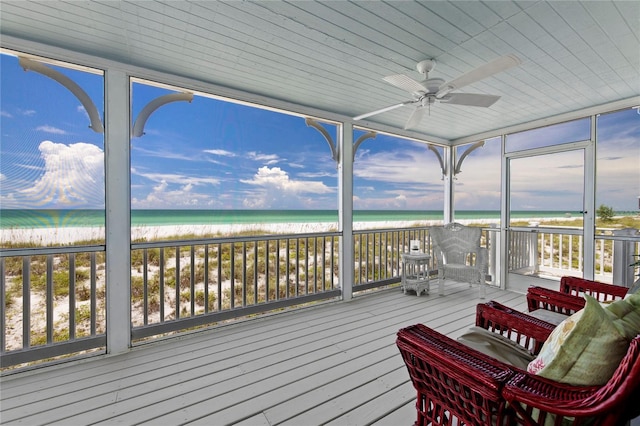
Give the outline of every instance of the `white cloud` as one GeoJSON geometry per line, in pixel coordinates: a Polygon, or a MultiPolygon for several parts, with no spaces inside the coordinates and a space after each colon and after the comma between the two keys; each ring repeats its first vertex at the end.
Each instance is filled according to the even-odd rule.
{"type": "Polygon", "coordinates": [[[3,110],[1,111],[0,112],[0,116],[8,118],[13,118],[13,116],[9,113],[3,110]]]}
{"type": "MultiPolygon", "coordinates": [[[[215,208],[215,202],[209,193],[200,193],[193,190],[197,185],[190,183],[186,183],[172,190],[169,182],[164,179],[160,181],[152,189],[144,199],[132,198],[132,206],[135,208],[215,208]]],[[[184,178],[183,182],[189,180],[184,178]]]]}
{"type": "Polygon", "coordinates": [[[22,197],[29,198],[34,205],[55,208],[84,207],[104,206],[104,158],[103,151],[95,145],[84,143],[78,143],[67,145],[44,140],[39,146],[40,153],[45,163],[43,174],[37,178],[31,187],[19,191],[22,197]]]}
{"type": "MultiPolygon", "coordinates": [[[[181,174],[159,173],[135,173],[154,182],[165,182],[170,184],[191,185],[197,185],[208,184],[215,185],[219,184],[219,180],[212,177],[205,177],[189,176],[181,174]]],[[[133,169],[131,173],[134,173],[133,169]]]]}
{"type": "Polygon", "coordinates": [[[206,153],[209,153],[217,156],[234,157],[236,156],[236,154],[232,152],[220,149],[208,149],[203,151],[206,153]]]}
{"type": "Polygon", "coordinates": [[[359,156],[354,163],[354,176],[358,178],[381,182],[394,183],[421,183],[432,181],[439,180],[441,175],[439,164],[435,156],[425,148],[424,152],[416,151],[400,151],[392,152],[388,151],[384,152],[359,156]]]}
{"type": "Polygon", "coordinates": [[[365,149],[359,150],[354,166],[354,190],[357,196],[354,200],[354,209],[409,209],[413,210],[442,208],[443,184],[441,180],[441,172],[439,163],[434,154],[425,147],[413,147],[409,145],[402,145],[407,148],[375,153],[365,149]]]}
{"type": "Polygon", "coordinates": [[[157,173],[138,173],[132,170],[132,172],[156,183],[148,194],[142,198],[132,197],[132,206],[136,208],[216,208],[216,203],[215,199],[210,192],[196,191],[196,188],[201,188],[210,185],[218,185],[220,180],[210,177],[205,177],[189,176],[181,174],[157,173]]]}
{"type": "Polygon", "coordinates": [[[132,150],[150,156],[165,159],[181,160],[188,161],[201,160],[201,158],[196,156],[190,156],[182,152],[178,151],[174,151],[157,148],[151,149],[147,149],[140,146],[136,144],[132,146],[132,150]]]}
{"type": "Polygon", "coordinates": [[[304,194],[325,194],[334,192],[334,190],[319,181],[292,180],[286,172],[277,167],[271,168],[264,166],[259,169],[252,179],[248,180],[241,180],[242,183],[258,187],[258,189],[250,193],[247,197],[244,202],[245,207],[254,208],[271,208],[275,207],[283,209],[292,208],[305,208],[310,207],[311,200],[304,198],[304,194]]]}
{"type": "Polygon", "coordinates": [[[268,154],[258,153],[254,151],[250,151],[245,155],[251,160],[264,162],[267,165],[271,165],[277,163],[282,159],[276,154],[268,154]]]}
{"type": "Polygon", "coordinates": [[[38,131],[46,132],[47,133],[58,134],[62,135],[67,134],[67,132],[61,129],[52,126],[46,125],[42,125],[44,126],[39,126],[35,129],[38,131]]]}

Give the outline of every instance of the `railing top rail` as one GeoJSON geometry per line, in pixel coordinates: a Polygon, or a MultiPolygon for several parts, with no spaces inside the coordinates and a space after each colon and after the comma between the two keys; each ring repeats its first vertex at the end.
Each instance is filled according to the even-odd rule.
{"type": "Polygon", "coordinates": [[[516,226],[507,228],[511,231],[521,232],[536,233],[556,234],[573,235],[582,235],[583,233],[582,228],[572,227],[514,227],[516,226]]]}
{"type": "Polygon", "coordinates": [[[270,240],[268,241],[292,239],[341,236],[343,232],[335,231],[329,232],[306,233],[294,234],[269,234],[253,236],[220,237],[208,238],[199,238],[183,240],[167,240],[147,242],[140,242],[132,243],[131,248],[136,249],[151,248],[173,246],[187,246],[226,243],[231,243],[252,242],[270,240]]]}
{"type": "Polygon", "coordinates": [[[640,243],[640,237],[628,236],[619,236],[607,234],[595,234],[595,239],[605,240],[620,241],[624,241],[640,243]]]}
{"type": "Polygon", "coordinates": [[[74,245],[76,246],[43,247],[21,248],[0,248],[0,258],[19,256],[33,256],[54,254],[75,253],[102,252],[106,250],[106,245],[74,245]]]}
{"type": "Polygon", "coordinates": [[[353,230],[353,235],[360,234],[378,233],[389,232],[405,231],[414,230],[427,230],[433,226],[414,226],[416,227],[384,228],[375,228],[365,229],[353,230]]]}

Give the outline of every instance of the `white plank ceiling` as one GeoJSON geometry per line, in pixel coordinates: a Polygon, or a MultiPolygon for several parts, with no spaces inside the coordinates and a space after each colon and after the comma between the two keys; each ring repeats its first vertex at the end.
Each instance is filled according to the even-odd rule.
{"type": "MultiPolygon", "coordinates": [[[[523,64],[464,88],[463,92],[501,95],[501,99],[489,109],[437,103],[415,131],[425,135],[452,140],[619,101],[636,102],[640,93],[640,1],[246,1],[4,1],[0,2],[0,35],[46,44],[298,105],[351,117],[410,99],[411,95],[383,81],[384,76],[403,73],[420,80],[415,63],[433,57],[438,63],[431,75],[449,81],[499,56],[515,53],[523,64]]],[[[367,118],[366,122],[402,129],[413,107],[407,106],[367,118]]]]}

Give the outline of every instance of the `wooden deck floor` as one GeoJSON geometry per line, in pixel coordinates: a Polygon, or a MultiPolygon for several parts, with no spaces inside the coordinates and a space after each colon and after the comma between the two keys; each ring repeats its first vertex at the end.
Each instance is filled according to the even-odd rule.
{"type": "MultiPolygon", "coordinates": [[[[361,295],[349,302],[328,303],[304,309],[259,317],[140,346],[125,355],[100,357],[2,377],[1,385],[1,424],[44,424],[83,425],[89,424],[212,425],[236,424],[243,425],[315,425],[319,424],[350,425],[409,425],[415,421],[414,401],[415,393],[395,343],[395,334],[402,327],[421,322],[455,338],[474,323],[475,305],[480,302],[477,288],[451,282],[444,297],[438,296],[434,290],[429,296],[404,295],[398,288],[361,295]]],[[[525,310],[525,295],[488,288],[486,300],[495,300],[517,309],[525,310]]]]}

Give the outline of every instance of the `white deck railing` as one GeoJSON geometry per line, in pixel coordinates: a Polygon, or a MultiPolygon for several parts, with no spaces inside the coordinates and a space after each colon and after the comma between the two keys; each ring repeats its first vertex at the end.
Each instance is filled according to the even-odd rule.
{"type": "MultiPolygon", "coordinates": [[[[530,275],[548,275],[559,277],[564,275],[583,276],[584,269],[583,260],[583,240],[582,231],[578,228],[533,228],[517,229],[510,231],[509,264],[509,271],[530,275]]],[[[640,254],[640,242],[626,230],[603,229],[598,229],[595,237],[594,278],[599,281],[621,285],[630,286],[636,276],[639,268],[630,266],[634,259],[634,255],[640,254]]]]}
{"type": "MultiPolygon", "coordinates": [[[[133,243],[131,249],[131,323],[133,343],[152,337],[258,313],[340,297],[338,240],[340,232],[133,243]]],[[[0,352],[3,368],[88,351],[104,351],[106,347],[105,324],[105,245],[13,249],[3,249],[0,253],[1,314],[0,319],[0,352]]],[[[401,254],[408,251],[410,240],[420,240],[422,252],[432,252],[428,227],[354,231],[354,293],[400,282],[401,254]]],[[[525,274],[548,275],[582,275],[582,238],[575,229],[554,229],[540,228],[533,232],[511,232],[509,270],[525,274]]],[[[637,238],[617,235],[599,230],[596,240],[596,280],[626,284],[638,270],[628,266],[631,255],[640,253],[640,243],[637,238]]],[[[489,280],[496,286],[498,274],[499,228],[485,228],[481,244],[489,249],[489,280]]]]}

